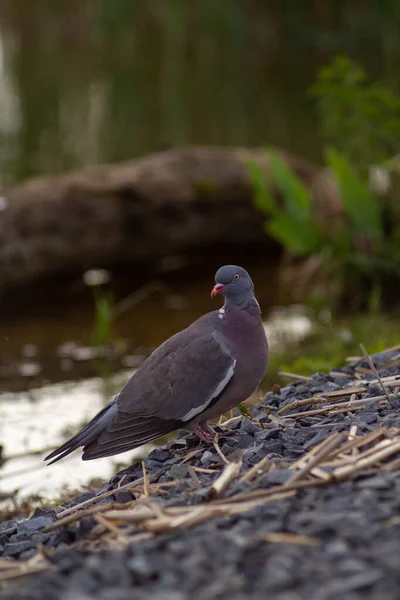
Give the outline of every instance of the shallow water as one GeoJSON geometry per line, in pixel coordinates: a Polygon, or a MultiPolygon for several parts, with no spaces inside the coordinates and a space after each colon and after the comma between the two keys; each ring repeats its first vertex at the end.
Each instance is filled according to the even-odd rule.
{"type": "MultiPolygon", "coordinates": [[[[5,458],[10,457],[0,471],[0,493],[14,492],[18,489],[18,496],[22,498],[35,495],[51,498],[59,497],[62,488],[79,489],[93,479],[98,478],[107,479],[116,471],[116,464],[122,462],[118,457],[89,462],[81,462],[80,453],[76,452],[61,463],[48,466],[43,462],[44,457],[65,438],[64,434],[66,427],[73,433],[103,407],[102,382],[99,377],[69,384],[58,384],[31,391],[29,394],[4,394],[1,398],[0,411],[1,417],[0,432],[5,458]],[[37,455],[33,453],[41,449],[45,450],[37,455]]],[[[127,463],[145,452],[144,450],[130,452],[123,456],[123,462],[127,463]]],[[[117,381],[120,385],[130,376],[126,373],[118,376],[117,381]]]]}

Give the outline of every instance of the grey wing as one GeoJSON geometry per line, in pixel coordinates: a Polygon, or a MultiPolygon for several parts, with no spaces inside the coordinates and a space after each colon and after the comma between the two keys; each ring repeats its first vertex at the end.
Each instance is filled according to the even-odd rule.
{"type": "Polygon", "coordinates": [[[107,427],[94,441],[85,446],[83,458],[87,460],[101,456],[106,456],[132,449],[183,426],[209,407],[223,392],[234,377],[236,362],[215,334],[208,333],[201,336],[191,336],[181,332],[166,342],[152,354],[121,391],[116,399],[117,410],[107,427]]]}
{"type": "Polygon", "coordinates": [[[200,336],[177,335],[158,348],[121,391],[117,399],[118,409],[123,412],[134,414],[138,412],[167,419],[178,419],[187,422],[205,409],[215,396],[219,395],[233,377],[236,362],[216,333],[211,332],[200,336]]]}

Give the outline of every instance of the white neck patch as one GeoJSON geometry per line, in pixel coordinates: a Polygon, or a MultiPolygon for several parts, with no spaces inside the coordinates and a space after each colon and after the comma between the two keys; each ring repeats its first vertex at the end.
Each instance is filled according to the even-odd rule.
{"type": "Polygon", "coordinates": [[[220,319],[223,319],[225,314],[225,310],[224,306],[219,309],[219,315],[218,315],[220,319]]]}

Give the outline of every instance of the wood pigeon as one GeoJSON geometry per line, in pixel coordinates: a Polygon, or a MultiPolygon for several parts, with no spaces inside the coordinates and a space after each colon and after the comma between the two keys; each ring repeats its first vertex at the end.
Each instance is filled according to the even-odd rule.
{"type": "Polygon", "coordinates": [[[255,297],[253,282],[245,269],[234,265],[225,265],[217,271],[211,297],[221,294],[226,298],[223,307],[201,317],[188,327],[165,341],[146,359],[116,397],[109,402],[84,428],[59,448],[47,456],[45,460],[57,461],[83,445],[83,461],[109,456],[131,450],[180,428],[189,428],[205,441],[210,442],[216,437],[207,420],[215,418],[244,401],[254,392],[264,377],[268,361],[268,346],[259,305],[255,297]]]}

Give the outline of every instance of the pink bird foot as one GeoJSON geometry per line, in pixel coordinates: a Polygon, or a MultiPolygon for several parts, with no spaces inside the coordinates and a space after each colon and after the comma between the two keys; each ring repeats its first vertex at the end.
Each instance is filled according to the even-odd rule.
{"type": "Polygon", "coordinates": [[[218,438],[219,439],[224,437],[228,437],[234,433],[233,431],[227,431],[223,433],[219,433],[215,432],[211,426],[206,423],[202,424],[199,424],[192,432],[197,435],[200,439],[208,443],[211,443],[218,438]]]}

